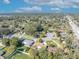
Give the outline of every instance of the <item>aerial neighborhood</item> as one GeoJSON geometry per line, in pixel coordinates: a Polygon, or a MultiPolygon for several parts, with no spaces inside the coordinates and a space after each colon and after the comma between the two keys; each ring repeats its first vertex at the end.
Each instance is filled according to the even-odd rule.
{"type": "Polygon", "coordinates": [[[71,15],[53,14],[55,15],[51,14],[53,15],[32,15],[26,16],[22,15],[21,17],[21,15],[17,16],[13,15],[2,16],[1,14],[0,19],[0,59],[79,59],[79,42],[78,37],[79,35],[78,28],[79,30],[78,25],[79,20],[78,22],[79,17],[77,16],[71,15]]]}

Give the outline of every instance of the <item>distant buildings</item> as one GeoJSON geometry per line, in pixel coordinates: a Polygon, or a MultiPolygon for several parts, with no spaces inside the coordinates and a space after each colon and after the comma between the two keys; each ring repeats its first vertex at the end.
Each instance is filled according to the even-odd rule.
{"type": "Polygon", "coordinates": [[[63,36],[63,38],[67,36],[67,33],[66,32],[61,32],[60,34],[62,38],[63,36]]]}
{"type": "Polygon", "coordinates": [[[59,30],[59,33],[61,37],[65,38],[67,35],[67,34],[63,28],[59,30]]]}

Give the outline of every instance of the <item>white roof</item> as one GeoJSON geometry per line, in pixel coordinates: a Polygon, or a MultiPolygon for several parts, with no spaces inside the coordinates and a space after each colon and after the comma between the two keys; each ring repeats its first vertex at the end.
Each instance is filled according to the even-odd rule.
{"type": "Polygon", "coordinates": [[[30,40],[25,40],[22,42],[25,46],[26,45],[30,46],[34,41],[30,40]]]}
{"type": "Polygon", "coordinates": [[[53,38],[54,34],[49,32],[46,34],[47,38],[51,38],[49,39],[53,38]]]}
{"type": "Polygon", "coordinates": [[[46,35],[47,37],[42,38],[42,40],[47,41],[48,40],[52,40],[53,39],[55,34],[48,32],[46,35]]]}

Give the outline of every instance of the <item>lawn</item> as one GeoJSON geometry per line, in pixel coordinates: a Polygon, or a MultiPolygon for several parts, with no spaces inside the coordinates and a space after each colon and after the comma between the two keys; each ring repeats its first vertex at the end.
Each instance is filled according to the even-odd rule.
{"type": "Polygon", "coordinates": [[[25,34],[24,37],[25,38],[31,40],[33,39],[33,36],[25,34]]]}
{"type": "Polygon", "coordinates": [[[3,49],[6,51],[6,54],[3,56],[8,57],[15,49],[15,47],[13,46],[9,46],[3,49]]]}
{"type": "Polygon", "coordinates": [[[19,53],[17,53],[10,59],[31,59],[28,55],[19,53]]]}
{"type": "Polygon", "coordinates": [[[5,47],[2,46],[0,46],[0,50],[1,50],[5,47]]]}

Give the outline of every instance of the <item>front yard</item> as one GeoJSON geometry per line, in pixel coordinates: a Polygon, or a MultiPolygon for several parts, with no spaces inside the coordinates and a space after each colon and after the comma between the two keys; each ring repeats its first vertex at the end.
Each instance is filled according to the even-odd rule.
{"type": "Polygon", "coordinates": [[[29,56],[25,54],[20,53],[16,53],[14,56],[13,55],[11,59],[31,59],[30,56],[29,56]]]}

